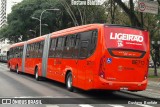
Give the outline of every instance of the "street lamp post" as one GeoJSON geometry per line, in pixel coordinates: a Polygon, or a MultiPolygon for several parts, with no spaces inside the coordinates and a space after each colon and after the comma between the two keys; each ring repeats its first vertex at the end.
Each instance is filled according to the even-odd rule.
{"type": "MultiPolygon", "coordinates": [[[[29,31],[32,32],[34,32],[36,38],[37,30],[36,32],[37,26],[39,26],[38,24],[35,28],[35,30],[30,29],[29,31]]],[[[41,26],[44,25],[44,26],[48,26],[48,24],[41,24],[41,26]]]]}
{"type": "Polygon", "coordinates": [[[28,31],[33,32],[34,32],[35,36],[33,37],[36,37],[36,31],[31,29],[28,31]]]}
{"type": "Polygon", "coordinates": [[[40,37],[41,35],[42,26],[41,28],[42,22],[42,16],[45,11],[51,11],[49,10],[58,11],[61,9],[46,9],[42,11],[39,19],[35,17],[32,17],[32,19],[34,19],[39,20],[40,24],[40,37]]]}

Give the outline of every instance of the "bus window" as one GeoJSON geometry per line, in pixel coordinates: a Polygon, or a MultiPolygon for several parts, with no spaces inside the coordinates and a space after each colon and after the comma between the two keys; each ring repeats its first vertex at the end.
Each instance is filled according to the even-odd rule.
{"type": "Polygon", "coordinates": [[[36,57],[35,56],[35,43],[33,43],[32,46],[32,52],[31,50],[32,54],[32,58],[36,57]]]}
{"type": "Polygon", "coordinates": [[[54,57],[55,53],[54,50],[55,52],[56,42],[56,38],[52,39],[51,38],[50,44],[49,53],[49,57],[54,57]]]}
{"type": "Polygon", "coordinates": [[[74,48],[72,52],[73,54],[71,55],[75,58],[78,58],[79,53],[79,49],[80,45],[79,47],[80,41],[80,34],[76,34],[75,37],[74,44],[74,48]]]}
{"type": "Polygon", "coordinates": [[[16,48],[12,48],[12,58],[16,57],[15,56],[15,50],[14,49],[16,48]]]}
{"type": "Polygon", "coordinates": [[[82,58],[86,58],[88,55],[88,49],[89,41],[81,41],[81,42],[80,46],[81,45],[80,49],[80,53],[79,57],[82,58]]]}
{"type": "Polygon", "coordinates": [[[53,38],[55,39],[52,39],[52,43],[51,52],[50,54],[52,54],[49,56],[54,57],[56,56],[56,49],[55,51],[57,43],[57,38],[53,38]]]}
{"type": "Polygon", "coordinates": [[[32,52],[31,50],[32,54],[32,58],[34,58],[35,52],[34,44],[36,43],[33,43],[32,46],[32,52]]]}
{"type": "Polygon", "coordinates": [[[18,57],[17,56],[17,47],[15,47],[14,50],[14,58],[18,57]]]}
{"type": "Polygon", "coordinates": [[[16,56],[18,59],[19,57],[20,51],[20,47],[17,47],[16,56]]]}
{"type": "Polygon", "coordinates": [[[38,57],[40,57],[41,58],[43,54],[44,41],[40,41],[42,42],[39,42],[39,52],[38,57]]]}
{"type": "Polygon", "coordinates": [[[26,57],[29,57],[30,51],[29,53],[30,49],[30,44],[28,44],[27,47],[26,57]]]}
{"type": "Polygon", "coordinates": [[[22,47],[18,47],[18,50],[17,57],[20,58],[20,48],[22,47]]]}
{"type": "Polygon", "coordinates": [[[35,44],[34,48],[35,47],[34,53],[34,57],[37,58],[38,56],[38,50],[39,48],[38,43],[33,43],[35,44]]]}
{"type": "Polygon", "coordinates": [[[23,47],[21,47],[20,50],[20,56],[22,59],[23,51],[23,47]]]}
{"type": "Polygon", "coordinates": [[[91,44],[92,31],[86,31],[88,32],[84,32],[80,33],[80,53],[79,57],[81,58],[85,58],[89,56],[89,47],[91,44]]]}
{"type": "Polygon", "coordinates": [[[72,58],[72,53],[70,53],[70,46],[71,40],[71,36],[66,36],[64,39],[64,43],[63,56],[65,58],[72,58]]]}
{"type": "Polygon", "coordinates": [[[31,59],[32,55],[32,44],[30,44],[29,52],[29,56],[31,59]]]}
{"type": "Polygon", "coordinates": [[[57,38],[57,42],[56,46],[55,57],[61,57],[62,55],[62,49],[63,39],[64,38],[61,37],[57,38]]]}
{"type": "Polygon", "coordinates": [[[97,39],[97,30],[96,30],[92,31],[92,33],[91,42],[89,48],[89,53],[90,55],[93,54],[94,51],[96,47],[97,39]]]}
{"type": "Polygon", "coordinates": [[[76,39],[76,35],[75,34],[70,36],[72,37],[69,39],[71,39],[70,42],[70,52],[69,50],[70,54],[71,55],[73,56],[71,56],[73,59],[75,54],[74,51],[76,44],[75,43],[76,39]]]}

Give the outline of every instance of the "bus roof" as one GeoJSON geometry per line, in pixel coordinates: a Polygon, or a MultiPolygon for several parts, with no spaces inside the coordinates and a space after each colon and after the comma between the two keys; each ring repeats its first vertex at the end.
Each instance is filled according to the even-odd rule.
{"type": "Polygon", "coordinates": [[[133,26],[124,25],[116,24],[105,24],[105,26],[110,27],[121,27],[125,28],[123,27],[127,28],[131,28],[140,30],[147,31],[144,29],[139,27],[133,26]]]}
{"type": "Polygon", "coordinates": [[[18,43],[13,44],[9,47],[11,48],[21,46],[23,46],[25,42],[20,42],[18,43]]]}
{"type": "Polygon", "coordinates": [[[27,41],[27,44],[29,44],[37,42],[44,40],[45,40],[45,36],[46,36],[48,35],[45,35],[31,39],[27,41]]]}
{"type": "Polygon", "coordinates": [[[89,24],[87,25],[77,26],[65,29],[61,30],[51,33],[51,38],[59,36],[59,35],[64,36],[63,34],[69,34],[79,32],[81,32],[85,30],[89,30],[102,27],[103,26],[105,25],[103,24],[89,24]]]}

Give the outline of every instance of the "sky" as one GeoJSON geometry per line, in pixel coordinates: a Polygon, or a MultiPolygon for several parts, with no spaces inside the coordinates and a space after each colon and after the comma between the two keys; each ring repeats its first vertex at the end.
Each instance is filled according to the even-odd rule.
{"type": "Polygon", "coordinates": [[[23,1],[21,0],[7,0],[7,7],[6,11],[8,15],[11,11],[11,8],[15,3],[23,1]]]}

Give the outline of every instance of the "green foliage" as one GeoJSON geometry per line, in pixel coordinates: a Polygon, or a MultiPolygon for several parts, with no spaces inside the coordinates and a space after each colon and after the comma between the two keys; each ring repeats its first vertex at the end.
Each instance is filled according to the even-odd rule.
{"type": "Polygon", "coordinates": [[[77,20],[78,25],[93,23],[104,23],[106,19],[105,11],[104,7],[98,6],[74,6],[70,5],[70,0],[67,1],[63,0],[23,0],[22,2],[12,7],[12,13],[9,14],[7,20],[8,25],[2,29],[0,31],[0,37],[7,38],[13,42],[15,42],[24,41],[39,35],[39,21],[31,18],[31,17],[35,17],[39,19],[40,19],[40,15],[43,10],[48,9],[52,9],[57,8],[61,10],[59,11],[45,11],[43,15],[42,16],[42,35],[47,34],[58,30],[63,29],[70,27],[75,26],[75,23],[72,17],[75,17],[75,20],[77,20]],[[67,9],[71,9],[71,11],[68,13],[67,9]],[[49,26],[44,26],[43,24],[47,24],[49,26]],[[30,32],[30,30],[32,30],[35,32],[30,32]],[[72,15],[70,15],[70,14],[72,10],[72,15]]]}

